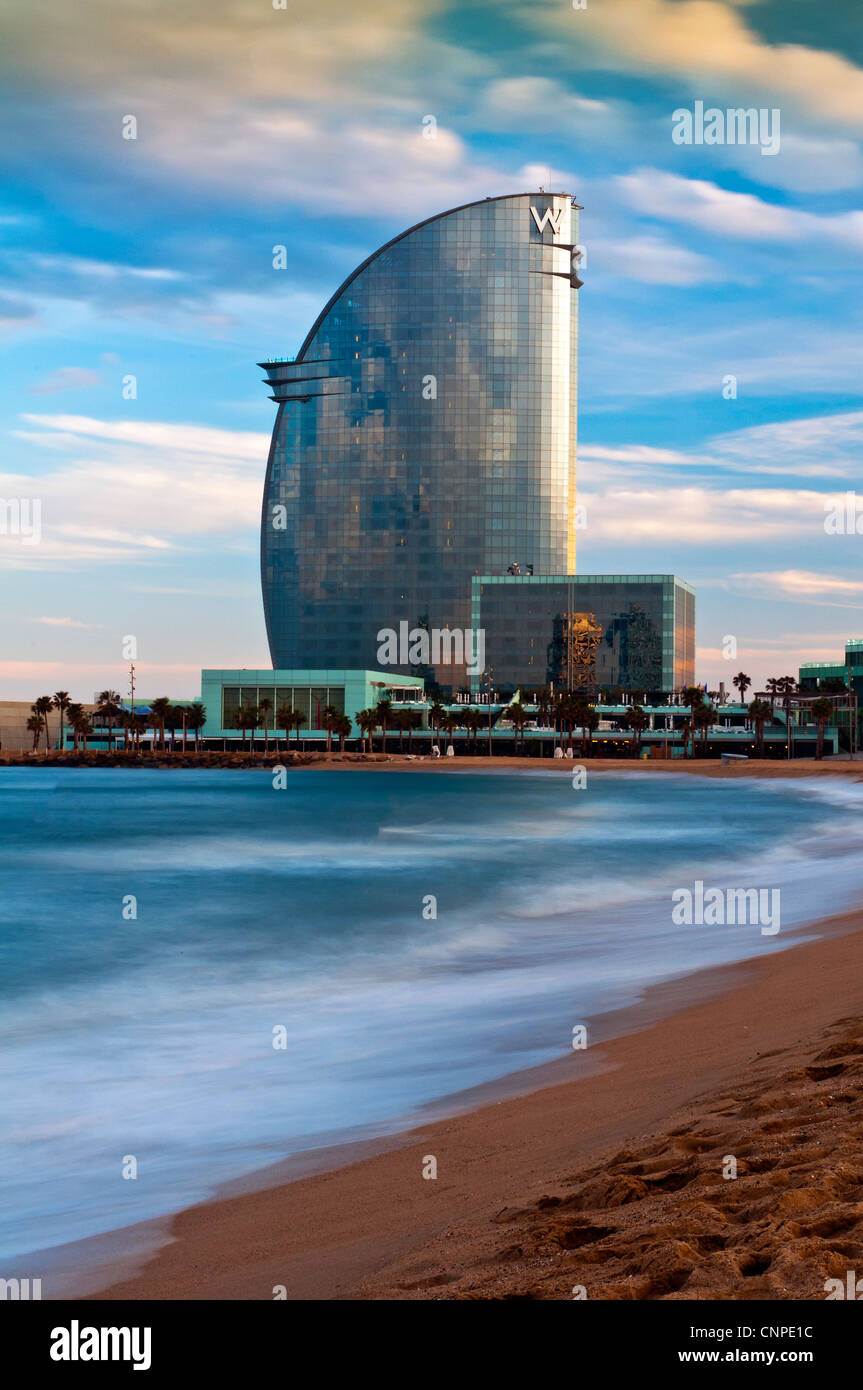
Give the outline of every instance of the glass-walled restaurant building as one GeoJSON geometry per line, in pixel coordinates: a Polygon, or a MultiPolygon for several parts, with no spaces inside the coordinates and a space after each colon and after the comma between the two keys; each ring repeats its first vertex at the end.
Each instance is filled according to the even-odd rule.
{"type": "MultiPolygon", "coordinates": [[[[326,707],[351,718],[354,734],[359,732],[355,719],[356,713],[388,698],[419,702],[422,694],[422,683],[413,678],[372,670],[318,669],[289,671],[261,669],[204,669],[201,674],[201,698],[207,717],[203,732],[204,739],[236,739],[238,735],[237,714],[242,709],[261,709],[264,701],[268,701],[267,726],[270,730],[280,728],[278,711],[288,705],[304,716],[303,729],[309,733],[323,733],[326,707]]],[[[264,726],[262,718],[256,727],[261,731],[264,726]]]]}

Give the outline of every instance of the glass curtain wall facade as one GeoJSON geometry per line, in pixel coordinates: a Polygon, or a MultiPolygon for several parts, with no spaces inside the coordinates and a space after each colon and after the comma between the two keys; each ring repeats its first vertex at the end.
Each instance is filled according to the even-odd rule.
{"type": "MultiPolygon", "coordinates": [[[[472,575],[505,572],[515,563],[522,573],[567,574],[574,568],[577,287],[577,208],[568,194],[528,193],[469,204],[423,222],[381,248],[349,277],[321,313],[295,359],[262,363],[278,409],[267,471],[262,516],[262,588],[273,667],[380,667],[378,632],[387,629],[468,629],[472,575]]],[[[468,683],[464,666],[413,666],[404,660],[390,668],[456,690],[468,683]]]]}
{"type": "MultiPolygon", "coordinates": [[[[690,586],[673,576],[569,576],[534,577],[482,576],[473,579],[473,623],[485,631],[486,656],[493,688],[501,693],[549,686],[593,697],[601,690],[616,689],[641,695],[665,695],[694,683],[695,629],[695,595],[690,586]]],[[[473,677],[472,692],[477,695],[487,684],[479,677],[473,677]]]]}
{"type": "Polygon", "coordinates": [[[328,707],[341,714],[345,713],[344,700],[344,687],[268,685],[223,686],[222,695],[222,728],[231,728],[235,726],[236,717],[240,709],[258,708],[263,700],[269,701],[269,712],[267,719],[270,728],[278,727],[278,711],[284,707],[290,706],[304,716],[304,726],[311,729],[323,728],[324,714],[328,707]]]}

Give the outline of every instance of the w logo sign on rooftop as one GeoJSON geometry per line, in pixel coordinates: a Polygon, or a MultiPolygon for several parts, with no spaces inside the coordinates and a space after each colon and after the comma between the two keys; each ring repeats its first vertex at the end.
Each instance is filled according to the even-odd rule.
{"type": "Polygon", "coordinates": [[[530,212],[541,235],[544,230],[546,223],[550,225],[555,236],[560,236],[560,225],[563,209],[559,208],[556,210],[549,208],[543,213],[541,218],[535,206],[531,205],[530,212]]]}

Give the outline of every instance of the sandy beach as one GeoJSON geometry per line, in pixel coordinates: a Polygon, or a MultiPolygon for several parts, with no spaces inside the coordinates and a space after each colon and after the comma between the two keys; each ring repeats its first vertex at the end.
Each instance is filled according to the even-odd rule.
{"type": "MultiPolygon", "coordinates": [[[[639,1006],[602,1020],[588,1048],[462,1100],[462,1110],[387,1141],[317,1156],[329,1170],[300,1177],[285,1163],[256,1176],[254,1191],[236,1184],[216,1199],[181,1212],[162,1225],[168,1241],[132,1275],[93,1295],[99,1299],[272,1299],[281,1286],[287,1299],[572,1299],[574,1289],[600,1299],[824,1299],[824,1281],[863,1264],[863,911],[817,924],[820,938],[753,962],[720,967],[652,988],[639,1006]],[[434,1158],[437,1178],[423,1177],[434,1158]]],[[[854,763],[748,766],[749,775],[861,775],[854,763]]],[[[739,769],[696,764],[671,769],[734,777],[739,769]]]]}

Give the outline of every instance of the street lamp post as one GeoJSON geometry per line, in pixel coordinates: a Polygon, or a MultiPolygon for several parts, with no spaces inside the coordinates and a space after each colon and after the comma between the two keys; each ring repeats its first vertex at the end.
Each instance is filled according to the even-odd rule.
{"type": "Polygon", "coordinates": [[[493,668],[488,667],[485,673],[487,680],[488,721],[488,755],[490,759],[492,755],[492,713],[491,704],[493,668]]]}
{"type": "MultiPolygon", "coordinates": [[[[135,680],[135,668],[134,663],[130,663],[130,690],[131,718],[127,732],[131,731],[134,740],[135,694],[136,681],[135,680]]],[[[128,742],[126,746],[128,751],[128,742]]]]}

